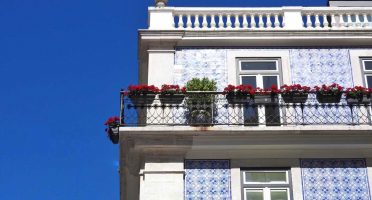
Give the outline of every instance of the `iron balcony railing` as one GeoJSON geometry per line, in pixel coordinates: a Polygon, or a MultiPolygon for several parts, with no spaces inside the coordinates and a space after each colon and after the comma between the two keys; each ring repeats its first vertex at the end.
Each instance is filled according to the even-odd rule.
{"type": "Polygon", "coordinates": [[[310,94],[305,103],[286,103],[280,95],[277,100],[272,103],[258,103],[252,99],[245,103],[241,104],[232,104],[228,102],[225,95],[220,92],[188,92],[183,100],[174,104],[164,104],[157,94],[153,102],[149,104],[135,102],[122,93],[121,96],[121,125],[132,126],[166,125],[171,126],[205,126],[228,125],[255,126],[263,125],[270,126],[305,125],[372,125],[371,119],[371,102],[350,104],[346,101],[345,96],[342,96],[340,103],[319,103],[315,94],[310,94]]]}

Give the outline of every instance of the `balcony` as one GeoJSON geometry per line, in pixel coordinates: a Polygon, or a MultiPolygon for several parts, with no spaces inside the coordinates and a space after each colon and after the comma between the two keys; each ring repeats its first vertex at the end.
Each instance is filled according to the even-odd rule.
{"type": "Polygon", "coordinates": [[[176,104],[165,104],[160,101],[158,95],[151,104],[135,104],[126,96],[122,92],[121,97],[121,124],[127,127],[152,126],[199,126],[203,127],[212,126],[260,127],[274,127],[313,126],[336,125],[351,126],[364,125],[369,127],[372,125],[371,116],[371,103],[361,104],[363,103],[348,104],[344,95],[339,103],[319,103],[316,98],[315,94],[311,93],[305,103],[285,103],[281,96],[273,103],[257,103],[252,99],[243,104],[232,104],[228,102],[225,95],[220,92],[187,92],[185,99],[176,104]],[[199,95],[212,97],[210,101],[202,103],[191,103],[189,95],[199,95]]]}
{"type": "Polygon", "coordinates": [[[255,30],[266,31],[293,30],[316,31],[322,30],[326,31],[331,30],[365,30],[372,29],[372,7],[289,7],[267,8],[200,8],[175,7],[153,8],[149,9],[149,30],[173,30],[212,31],[235,30],[242,30],[251,31],[255,30]]]}

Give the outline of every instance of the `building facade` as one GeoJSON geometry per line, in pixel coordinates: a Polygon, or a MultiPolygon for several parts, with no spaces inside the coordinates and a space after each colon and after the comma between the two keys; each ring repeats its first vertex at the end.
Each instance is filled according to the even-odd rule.
{"type": "MultiPolygon", "coordinates": [[[[121,200],[179,200],[183,199],[232,200],[346,200],[370,200],[372,192],[372,127],[371,102],[349,105],[343,96],[340,103],[319,103],[311,93],[306,103],[289,104],[280,99],[272,105],[250,103],[243,105],[229,105],[224,94],[215,92],[211,123],[193,126],[188,118],[188,109],[185,101],[176,105],[163,105],[157,98],[151,104],[135,105],[129,98],[122,95],[121,104],[121,125],[119,129],[121,200]]],[[[217,82],[218,91],[222,91],[228,85],[250,84],[259,87],[268,87],[272,84],[298,84],[310,86],[337,83],[345,87],[361,86],[372,87],[372,7],[359,1],[361,7],[354,7],[338,5],[339,1],[331,1],[329,7],[232,8],[168,7],[161,4],[149,8],[149,28],[139,30],[139,83],[151,85],[176,84],[184,86],[189,79],[206,77],[217,82]]]]}

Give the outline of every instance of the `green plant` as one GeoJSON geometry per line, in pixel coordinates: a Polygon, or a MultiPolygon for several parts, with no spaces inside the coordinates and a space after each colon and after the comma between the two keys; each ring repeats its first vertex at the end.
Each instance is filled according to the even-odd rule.
{"type": "Polygon", "coordinates": [[[186,85],[186,90],[189,91],[216,91],[217,89],[216,82],[212,80],[208,80],[210,79],[203,77],[205,78],[199,79],[201,78],[194,78],[187,82],[186,85]]]}
{"type": "Polygon", "coordinates": [[[187,94],[188,98],[187,104],[191,104],[196,105],[205,106],[212,103],[215,95],[212,94],[202,93],[202,91],[216,91],[217,89],[216,82],[207,78],[201,78],[203,79],[198,78],[194,78],[192,79],[186,83],[186,91],[201,91],[201,93],[193,93],[195,94],[189,93],[188,96],[187,94]]]}
{"type": "Polygon", "coordinates": [[[208,92],[208,91],[212,92],[217,90],[216,82],[207,78],[198,79],[198,78],[194,78],[186,83],[186,91],[202,91],[199,93],[191,93],[187,94],[188,98],[187,97],[186,103],[189,109],[190,113],[190,124],[197,124],[202,125],[211,124],[213,119],[212,118],[212,114],[214,105],[213,103],[215,94],[203,93],[203,91],[208,92]]]}

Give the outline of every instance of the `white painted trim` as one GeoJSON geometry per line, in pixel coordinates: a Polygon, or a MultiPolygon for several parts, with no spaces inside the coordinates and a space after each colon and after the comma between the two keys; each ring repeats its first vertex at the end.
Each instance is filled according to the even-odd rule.
{"type": "Polygon", "coordinates": [[[300,165],[300,159],[297,159],[293,162],[297,162],[291,167],[292,188],[293,199],[295,200],[299,200],[303,199],[302,186],[302,177],[300,165]]]}
{"type": "Polygon", "coordinates": [[[255,58],[279,58],[281,59],[282,75],[283,84],[291,84],[291,73],[290,69],[289,50],[273,50],[261,51],[257,52],[256,50],[228,50],[227,55],[227,64],[228,80],[228,84],[232,84],[234,85],[239,84],[239,80],[237,80],[237,65],[238,59],[250,58],[254,59],[255,58]]]}
{"type": "Polygon", "coordinates": [[[240,168],[236,167],[231,167],[231,188],[232,200],[241,200],[242,198],[240,194],[241,194],[241,181],[240,172],[240,168]]]}
{"type": "Polygon", "coordinates": [[[354,85],[364,85],[364,83],[363,78],[364,78],[361,64],[360,59],[362,57],[372,57],[372,50],[352,50],[351,48],[350,53],[350,60],[352,68],[353,79],[354,81],[354,85]]]}

